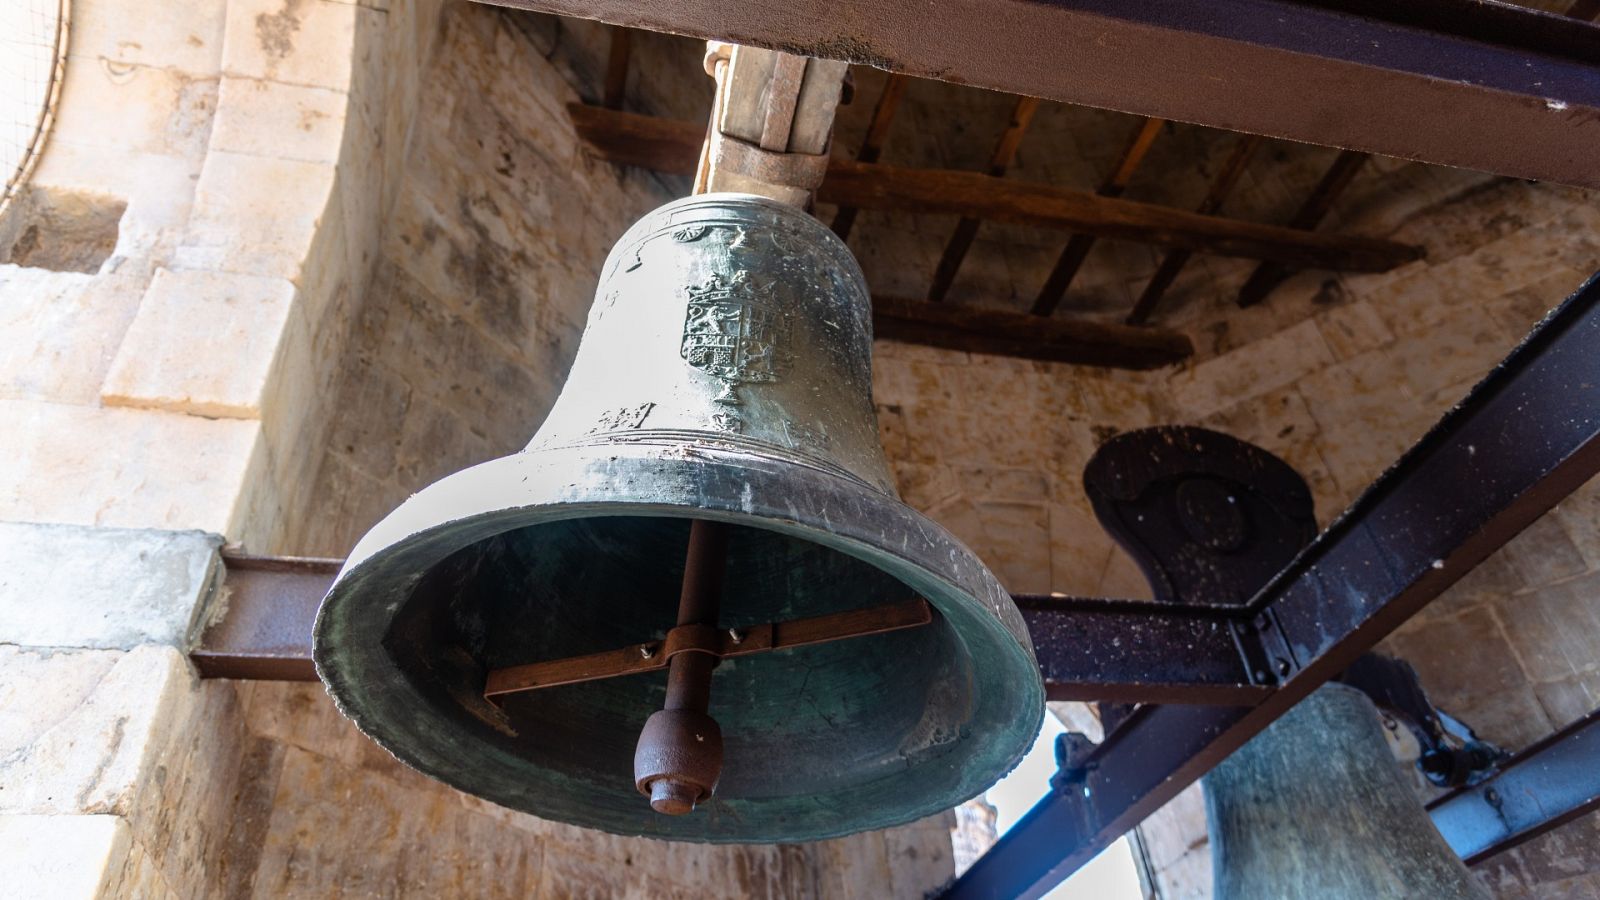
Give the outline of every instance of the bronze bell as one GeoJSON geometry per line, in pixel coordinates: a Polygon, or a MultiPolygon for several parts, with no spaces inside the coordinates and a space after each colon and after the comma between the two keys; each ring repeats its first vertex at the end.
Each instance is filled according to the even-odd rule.
{"type": "Polygon", "coordinates": [[[609,254],[579,352],[557,403],[527,450],[453,474],[412,497],[362,538],[321,607],[314,632],[317,669],[342,711],[403,762],[462,790],[549,819],[625,834],[711,842],[800,842],[895,825],[948,808],[980,792],[1017,762],[1038,733],[1044,694],[1025,626],[1007,594],[986,567],[949,532],[898,501],[880,444],[870,397],[871,317],[864,277],[844,244],[805,212],[757,197],[714,193],[673,202],[644,217],[609,254]]]}

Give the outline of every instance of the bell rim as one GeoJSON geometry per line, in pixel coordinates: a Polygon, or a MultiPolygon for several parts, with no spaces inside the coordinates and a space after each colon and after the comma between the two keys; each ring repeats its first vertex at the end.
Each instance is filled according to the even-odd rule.
{"type": "MultiPolygon", "coordinates": [[[[917,524],[915,531],[966,571],[964,584],[928,564],[908,559],[905,547],[850,534],[848,522],[824,529],[808,527],[797,520],[759,514],[747,499],[738,507],[708,493],[692,498],[697,504],[581,499],[584,488],[577,482],[558,485],[531,477],[531,473],[644,461],[677,471],[687,492],[713,472],[745,480],[769,467],[773,476],[789,461],[702,446],[623,445],[531,449],[460,470],[417,493],[372,527],[355,547],[318,609],[313,636],[313,657],[319,677],[341,713],[400,762],[458,790],[541,819],[618,834],[697,843],[791,842],[821,840],[908,823],[941,811],[977,795],[1018,764],[1032,746],[1043,719],[1045,694],[1026,625],[999,581],[966,546],[944,528],[900,500],[853,477],[808,468],[804,476],[831,488],[835,498],[849,497],[917,524]],[[883,816],[860,819],[839,828],[820,823],[771,834],[755,830],[708,834],[684,830],[666,817],[657,817],[666,830],[615,828],[582,817],[510,802],[460,776],[464,768],[426,758],[380,715],[374,666],[400,672],[376,639],[343,641],[335,635],[343,628],[361,635],[378,619],[385,627],[391,616],[345,608],[374,588],[362,584],[378,564],[412,556],[437,560],[488,537],[536,524],[613,515],[705,518],[790,534],[876,565],[922,594],[940,613],[980,627],[960,634],[977,667],[980,645],[987,662],[1007,674],[1008,695],[986,694],[984,723],[994,737],[954,761],[966,765],[983,756],[982,777],[963,777],[960,790],[947,791],[883,816]],[[467,482],[497,488],[491,493],[464,492],[477,498],[440,514],[420,510],[467,482]],[[531,492],[545,492],[541,502],[518,503],[504,488],[508,477],[531,492]],[[915,572],[884,565],[898,560],[915,572]]],[[[474,747],[504,754],[512,765],[518,758],[479,739],[474,747]]],[[[878,780],[900,780],[928,765],[923,763],[878,780]]],[[[384,690],[403,693],[401,680],[391,679],[384,690]]],[[[932,761],[949,761],[949,751],[932,761]]]]}

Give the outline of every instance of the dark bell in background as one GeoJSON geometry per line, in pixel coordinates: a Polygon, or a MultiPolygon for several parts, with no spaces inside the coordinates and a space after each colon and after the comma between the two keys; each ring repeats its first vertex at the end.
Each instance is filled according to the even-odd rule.
{"type": "Polygon", "coordinates": [[[1024,625],[1008,594],[967,547],[896,497],[871,408],[871,313],[862,274],[844,244],[808,214],[758,197],[710,193],[665,205],[634,225],[609,254],[574,367],[554,408],[527,450],[453,474],[409,499],[362,538],[319,611],[314,640],[318,671],[343,712],[402,761],[456,788],[541,817],[622,834],[711,842],[801,842],[901,824],[953,806],[986,789],[1031,747],[1043,712],[1043,688],[1024,625]]]}

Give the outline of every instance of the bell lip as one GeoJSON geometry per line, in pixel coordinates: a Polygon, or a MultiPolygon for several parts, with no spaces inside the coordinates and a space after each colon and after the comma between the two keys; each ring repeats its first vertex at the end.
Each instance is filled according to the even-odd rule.
{"type": "MultiPolygon", "coordinates": [[[[945,810],[978,795],[1015,767],[1034,744],[1044,715],[1045,692],[1027,629],[1017,608],[993,574],[955,536],[896,497],[820,469],[806,474],[836,500],[849,498],[907,519],[931,550],[965,573],[964,583],[946,577],[930,564],[909,561],[910,548],[853,534],[850,521],[830,522],[825,530],[802,527],[796,519],[759,513],[747,494],[736,507],[708,494],[695,495],[696,507],[683,503],[712,472],[737,478],[776,473],[784,463],[704,446],[684,446],[663,454],[660,447],[584,446],[524,451],[478,464],[442,479],[406,500],[358,541],[318,610],[313,632],[313,657],[317,673],[341,713],[400,762],[456,789],[541,819],[623,835],[697,843],[783,843],[823,840],[905,824],[945,810]],[[990,665],[998,664],[1008,690],[983,696],[972,722],[998,735],[979,761],[973,753],[948,761],[949,752],[862,786],[901,780],[931,764],[963,764],[959,788],[928,795],[922,803],[900,806],[894,813],[832,825],[825,817],[775,830],[742,828],[711,833],[693,830],[703,821],[695,816],[649,818],[652,828],[618,827],[551,809],[506,802],[475,782],[470,767],[425,758],[404,742],[390,719],[368,714],[387,705],[392,711],[414,711],[416,696],[403,679],[375,677],[381,671],[400,674],[377,640],[341,642],[337,633],[382,634],[390,618],[372,607],[350,609],[352,588],[399,554],[435,562],[465,546],[499,533],[541,523],[611,515],[707,518],[794,535],[871,563],[905,558],[905,570],[885,569],[923,595],[941,614],[977,626],[990,665]],[[615,499],[615,485],[605,485],[610,500],[583,499],[585,490],[602,490],[593,468],[643,459],[678,475],[678,504],[661,495],[651,502],[615,499]],[[534,474],[588,470],[592,480],[539,479],[534,474]],[[968,770],[984,762],[978,775],[968,770]]],[[[479,740],[473,746],[514,766],[521,760],[479,740]]],[[[405,579],[382,573],[376,589],[405,579]]],[[[975,657],[973,634],[965,643],[975,657]]]]}

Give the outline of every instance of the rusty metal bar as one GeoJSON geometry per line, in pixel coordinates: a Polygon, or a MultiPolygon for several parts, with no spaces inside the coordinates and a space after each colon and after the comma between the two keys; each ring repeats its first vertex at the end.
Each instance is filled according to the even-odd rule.
{"type": "MultiPolygon", "coordinates": [[[[937,303],[944,299],[977,233],[982,220],[972,217],[963,217],[958,223],[941,256],[927,298],[929,302],[937,303]]],[[[1008,123],[997,142],[986,173],[996,178],[1004,176],[1014,158],[1039,103],[1035,97],[1018,97],[1008,123]]]]}
{"type": "Polygon", "coordinates": [[[1429,803],[1428,809],[1434,823],[1451,847],[1470,865],[1493,856],[1600,808],[1600,710],[1596,710],[1500,763],[1495,774],[1476,785],[1464,786],[1429,803]]]}
{"type": "MultiPolygon", "coordinates": [[[[1067,292],[1097,239],[1094,234],[1076,234],[1071,238],[1059,257],[1034,303],[1031,312],[1036,315],[1047,316],[1053,313],[1067,292]]],[[[1145,156],[1166,123],[1162,119],[1146,118],[1135,130],[1116,163],[1095,192],[1101,196],[1116,198],[1122,195],[1145,156]]]]}
{"type": "Polygon", "coordinates": [[[1456,407],[1366,491],[1339,520],[1266,585],[1247,608],[1257,617],[1251,645],[1269,653],[1266,674],[1282,681],[1255,707],[1145,706],[1054,782],[1052,791],[946,892],[951,899],[1039,897],[1177,794],[1363,653],[1600,470],[1600,278],[1597,274],[1558,308],[1456,407]]]}
{"type": "MultiPolygon", "coordinates": [[[[1288,227],[1309,231],[1315,229],[1367,160],[1369,154],[1352,151],[1342,151],[1335,159],[1321,180],[1289,222],[1288,227]]],[[[1238,306],[1247,307],[1260,303],[1279,285],[1293,273],[1292,268],[1280,262],[1268,261],[1261,264],[1255,269],[1240,290],[1237,300],[1238,306]]]]}
{"type": "MultiPolygon", "coordinates": [[[[874,163],[879,159],[883,146],[886,142],[895,113],[904,95],[910,80],[907,76],[891,73],[887,78],[874,109],[865,137],[856,157],[857,162],[874,163]]],[[[859,211],[855,206],[841,206],[836,213],[831,228],[843,240],[847,240],[859,211]]]]}
{"type": "Polygon", "coordinates": [[[520,665],[489,671],[484,696],[495,697],[524,691],[660,670],[678,655],[689,652],[721,658],[732,658],[883,633],[924,625],[932,621],[931,607],[922,599],[908,602],[725,631],[707,627],[702,623],[682,623],[660,641],[648,641],[596,654],[520,665]]]}
{"type": "MultiPolygon", "coordinates": [[[[1196,209],[1198,213],[1209,215],[1217,213],[1238,182],[1250,160],[1263,141],[1260,136],[1244,135],[1237,140],[1234,150],[1211,184],[1205,197],[1196,209]]],[[[1126,318],[1126,324],[1136,325],[1145,323],[1166,291],[1170,287],[1193,254],[1186,250],[1172,250],[1167,253],[1126,318]]]]}
{"type": "Polygon", "coordinates": [[[1014,595],[1035,647],[1048,699],[1144,703],[1175,703],[1236,706],[1257,704],[1275,689],[1276,675],[1256,677],[1251,660],[1258,655],[1244,644],[1252,635],[1235,627],[1251,617],[1239,607],[1192,606],[1181,604],[1036,595],[1014,595]]]}
{"type": "Polygon", "coordinates": [[[190,657],[201,677],[299,681],[315,681],[317,677],[311,658],[311,636],[317,608],[343,564],[341,560],[285,557],[261,557],[224,551],[222,557],[226,574],[208,623],[190,657]]]}

